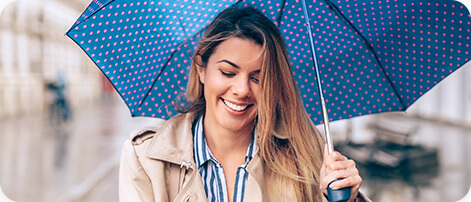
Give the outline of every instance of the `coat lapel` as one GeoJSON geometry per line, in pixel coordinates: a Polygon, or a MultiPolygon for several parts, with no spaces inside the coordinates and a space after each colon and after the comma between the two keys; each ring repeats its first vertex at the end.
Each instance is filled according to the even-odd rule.
{"type": "MultiPolygon", "coordinates": [[[[179,114],[164,123],[156,133],[159,136],[155,136],[151,141],[147,149],[146,157],[156,160],[170,163],[169,172],[177,174],[171,176],[179,176],[180,172],[186,172],[183,179],[178,179],[184,181],[183,186],[176,196],[174,201],[207,201],[206,195],[201,177],[194,161],[193,154],[193,144],[192,127],[195,116],[191,113],[179,114]],[[183,162],[192,163],[187,169],[181,166],[188,165],[183,162]]],[[[173,184],[178,180],[176,179],[168,179],[168,184],[173,184]]]]}
{"type": "Polygon", "coordinates": [[[194,115],[190,113],[186,114],[179,114],[172,118],[168,121],[158,130],[156,134],[160,134],[158,137],[154,137],[149,145],[147,149],[146,156],[149,158],[181,165],[183,161],[190,162],[194,165],[193,154],[193,146],[192,127],[192,123],[194,119],[194,115]]]}
{"type": "Polygon", "coordinates": [[[257,153],[254,157],[249,163],[246,168],[249,174],[245,190],[244,201],[260,201],[267,200],[262,197],[264,194],[263,186],[264,182],[264,172],[261,158],[260,158],[260,157],[257,151],[257,153]]]}

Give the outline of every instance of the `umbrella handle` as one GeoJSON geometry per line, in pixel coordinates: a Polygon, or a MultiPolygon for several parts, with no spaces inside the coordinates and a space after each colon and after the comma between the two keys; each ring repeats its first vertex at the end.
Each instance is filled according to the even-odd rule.
{"type": "MultiPolygon", "coordinates": [[[[342,188],[340,189],[334,190],[329,187],[328,186],[327,190],[329,201],[330,202],[347,202],[351,195],[351,188],[349,187],[342,188]]],[[[334,180],[333,182],[340,180],[342,179],[336,179],[338,180],[334,180]]],[[[330,185],[332,182],[328,185],[330,186],[330,185]]]]}

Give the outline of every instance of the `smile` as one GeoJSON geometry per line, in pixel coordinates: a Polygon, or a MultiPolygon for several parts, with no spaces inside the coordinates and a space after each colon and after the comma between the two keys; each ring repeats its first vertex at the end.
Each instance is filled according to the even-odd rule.
{"type": "Polygon", "coordinates": [[[237,105],[227,101],[223,99],[224,102],[226,106],[235,111],[242,111],[246,109],[249,105],[237,105]]]}

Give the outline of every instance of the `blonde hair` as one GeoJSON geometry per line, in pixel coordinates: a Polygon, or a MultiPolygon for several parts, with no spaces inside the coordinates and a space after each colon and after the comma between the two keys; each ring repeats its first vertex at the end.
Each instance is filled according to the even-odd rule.
{"type": "Polygon", "coordinates": [[[203,86],[200,82],[197,71],[197,66],[205,67],[215,47],[228,38],[237,37],[250,40],[262,46],[263,63],[261,68],[260,77],[261,93],[258,105],[257,127],[259,154],[265,165],[266,180],[264,189],[268,190],[272,199],[283,200],[314,201],[319,201],[323,198],[319,186],[319,176],[323,158],[323,139],[305,111],[289,62],[287,50],[280,32],[273,23],[256,9],[231,7],[219,14],[208,27],[198,45],[190,72],[186,95],[186,101],[192,104],[186,109],[180,109],[180,112],[193,112],[199,114],[203,113],[205,108],[205,102],[203,90],[203,86]]]}

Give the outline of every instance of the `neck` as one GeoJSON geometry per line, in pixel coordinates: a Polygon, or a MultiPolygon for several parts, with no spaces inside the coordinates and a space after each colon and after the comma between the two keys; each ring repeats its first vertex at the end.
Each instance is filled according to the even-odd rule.
{"type": "Polygon", "coordinates": [[[205,124],[203,124],[205,139],[209,148],[214,156],[218,161],[229,158],[245,158],[246,153],[252,139],[253,131],[251,130],[231,131],[219,128],[209,127],[205,124]]]}

